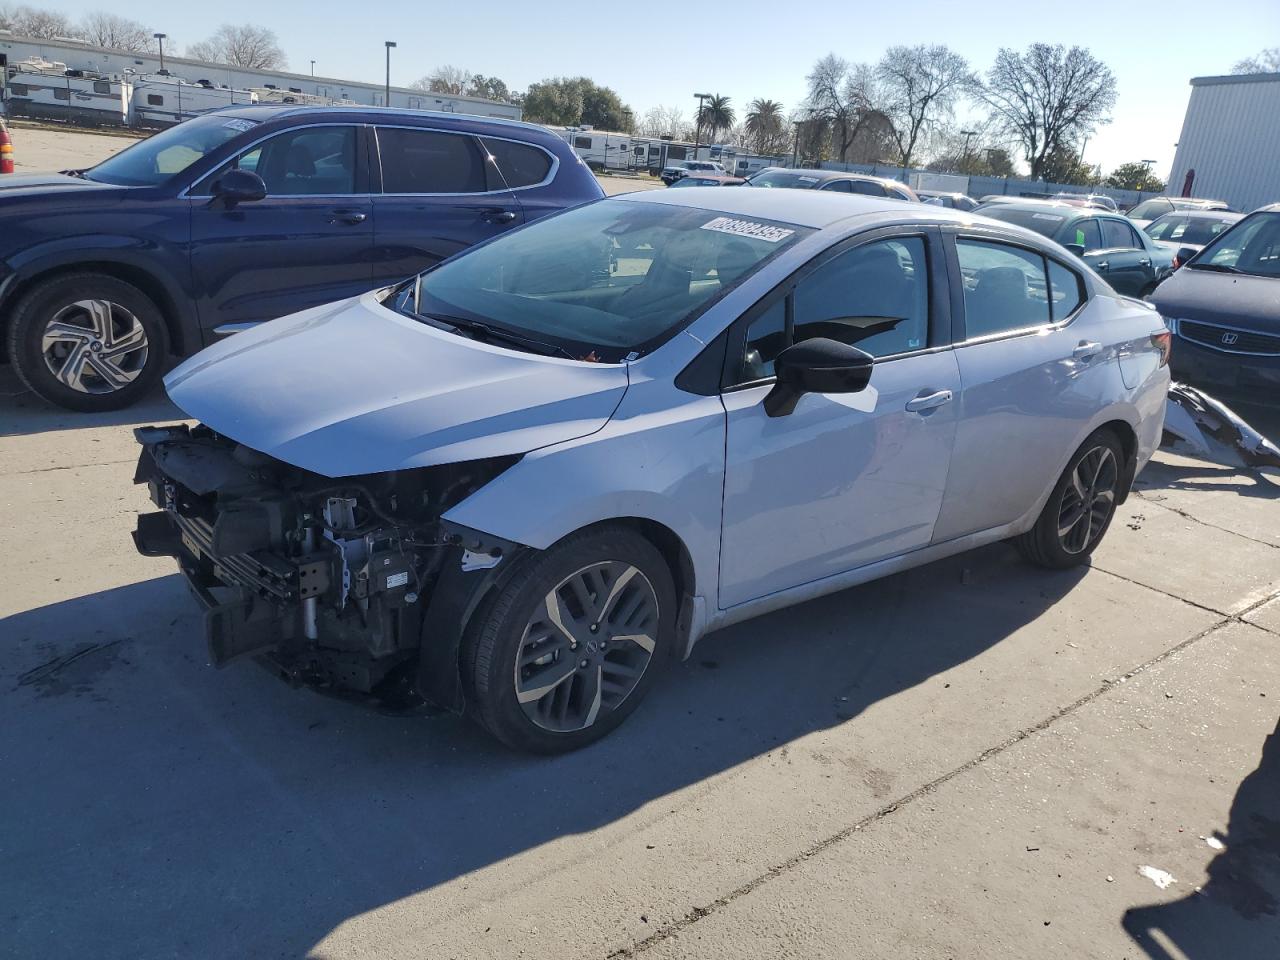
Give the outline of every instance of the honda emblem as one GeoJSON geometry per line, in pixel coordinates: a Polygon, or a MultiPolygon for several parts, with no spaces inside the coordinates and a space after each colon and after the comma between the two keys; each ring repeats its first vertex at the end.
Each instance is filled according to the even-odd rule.
{"type": "Polygon", "coordinates": [[[1234,332],[1224,332],[1221,337],[1221,343],[1224,345],[1233,345],[1237,343],[1238,339],[1238,334],[1234,332]]]}

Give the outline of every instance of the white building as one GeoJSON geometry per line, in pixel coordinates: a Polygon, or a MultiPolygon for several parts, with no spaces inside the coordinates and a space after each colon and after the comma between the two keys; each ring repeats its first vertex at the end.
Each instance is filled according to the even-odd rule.
{"type": "MultiPolygon", "coordinates": [[[[163,66],[169,73],[193,84],[206,80],[214,86],[245,89],[264,88],[340,101],[347,100],[354,104],[384,105],[385,85],[278,71],[249,69],[170,56],[166,53],[163,66]]],[[[6,82],[10,67],[33,58],[63,64],[69,69],[89,71],[122,79],[128,74],[156,74],[161,68],[159,55],[112,50],[69,39],[41,40],[17,36],[7,31],[0,31],[0,87],[6,82]]],[[[473,97],[439,94],[392,86],[389,106],[521,119],[520,106],[473,97]]]]}
{"type": "Polygon", "coordinates": [[[1168,194],[1226,200],[1235,209],[1248,212],[1280,198],[1280,73],[1192,78],[1192,90],[1167,189],[1168,194]]]}

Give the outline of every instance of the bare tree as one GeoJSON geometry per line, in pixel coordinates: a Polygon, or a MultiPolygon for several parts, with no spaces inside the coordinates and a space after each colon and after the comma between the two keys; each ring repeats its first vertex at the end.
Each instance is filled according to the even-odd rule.
{"type": "Polygon", "coordinates": [[[444,65],[411,84],[413,88],[429,92],[453,95],[462,95],[466,93],[475,75],[469,70],[451,65],[444,65]]]}
{"type": "Polygon", "coordinates": [[[50,39],[71,36],[75,29],[69,17],[62,13],[50,10],[38,9],[28,6],[20,6],[13,9],[9,15],[12,30],[17,34],[40,39],[50,39]]]}
{"type": "Polygon", "coordinates": [[[865,64],[853,64],[831,53],[817,62],[807,78],[808,92],[802,111],[804,121],[819,121],[808,125],[806,135],[811,141],[818,129],[829,131],[832,151],[838,160],[846,161],[851,146],[865,126],[878,112],[874,104],[878,94],[873,70],[865,64]]]}
{"type": "Polygon", "coordinates": [[[991,109],[993,118],[1022,149],[1033,179],[1041,178],[1049,154],[1071,149],[1098,126],[1107,123],[1117,95],[1116,79],[1110,69],[1084,48],[1035,43],[1024,53],[1002,47],[991,69],[982,96],[991,109]]]}
{"type": "Polygon", "coordinates": [[[679,108],[659,105],[651,108],[641,117],[635,132],[642,136],[658,138],[668,136],[678,140],[692,140],[692,125],[679,108]]]}
{"type": "Polygon", "coordinates": [[[89,14],[78,28],[79,35],[97,46],[134,52],[150,52],[156,49],[156,42],[151,29],[142,23],[105,11],[89,14]]]}
{"type": "Polygon", "coordinates": [[[976,86],[977,81],[965,58],[943,45],[894,46],[888,49],[876,68],[883,112],[890,118],[901,165],[908,168],[922,137],[928,135],[939,122],[952,117],[957,100],[976,86]]]}
{"type": "Polygon", "coordinates": [[[1257,56],[1238,61],[1232,68],[1232,74],[1280,73],[1280,47],[1273,47],[1262,50],[1257,56]]]}
{"type": "Polygon", "coordinates": [[[255,69],[283,69],[287,64],[286,57],[274,32],[266,28],[249,25],[241,26],[225,24],[206,40],[187,47],[187,56],[195,59],[255,69]]]}

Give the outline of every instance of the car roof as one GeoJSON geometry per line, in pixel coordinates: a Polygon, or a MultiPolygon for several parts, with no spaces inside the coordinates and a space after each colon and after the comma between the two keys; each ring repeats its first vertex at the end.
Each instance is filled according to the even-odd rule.
{"type": "Polygon", "coordinates": [[[1175,217],[1196,220],[1220,220],[1235,221],[1243,218],[1245,214],[1219,209],[1207,209],[1200,207],[1193,207],[1189,208],[1177,208],[1155,219],[1159,220],[1168,217],[1175,217]]]}
{"type": "Polygon", "coordinates": [[[542,125],[504,118],[461,113],[359,105],[345,106],[316,106],[289,104],[256,104],[230,107],[207,112],[264,122],[301,116],[340,117],[374,116],[379,119],[394,119],[417,118],[448,122],[491,125],[497,128],[518,129],[555,137],[555,133],[542,125]]]}
{"type": "Polygon", "coordinates": [[[846,171],[780,167],[767,167],[756,172],[752,177],[767,173],[775,172],[782,173],[792,173],[798,176],[810,177],[822,183],[843,179],[867,181],[885,184],[893,184],[899,186],[906,186],[902,182],[891,178],[846,171]]]}
{"type": "Polygon", "coordinates": [[[1106,208],[1084,206],[1051,200],[1042,200],[1030,198],[1015,200],[1003,201],[998,204],[1003,209],[1031,211],[1051,211],[1062,216],[1067,221],[1084,218],[1093,217],[1101,214],[1113,216],[1123,216],[1106,208]]]}
{"type": "Polygon", "coordinates": [[[649,202],[697,208],[737,217],[753,217],[822,230],[836,226],[856,217],[874,217],[889,222],[907,221],[924,224],[979,224],[1020,236],[1045,238],[1011,224],[982,217],[973,213],[900,200],[826,191],[772,189],[744,187],[730,191],[719,187],[692,187],[680,190],[642,191],[618,195],[609,199],[626,202],[649,202]]]}

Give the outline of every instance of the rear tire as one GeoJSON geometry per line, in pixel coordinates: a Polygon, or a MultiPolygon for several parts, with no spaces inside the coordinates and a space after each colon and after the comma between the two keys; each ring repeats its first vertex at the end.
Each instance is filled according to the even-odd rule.
{"type": "Polygon", "coordinates": [[[109,275],[86,272],[53,277],[36,285],[19,300],[11,314],[7,342],[9,356],[21,381],[34,393],[52,404],[82,412],[100,412],[128,407],[151,390],[163,372],[169,349],[168,331],[157,305],[137,287],[109,275]]]}
{"type": "Polygon", "coordinates": [[[609,525],[578,533],[527,559],[478,616],[470,631],[463,665],[477,721],[504,744],[521,751],[550,754],[578,749],[610,733],[637,707],[660,672],[674,644],[677,600],[670,571],[658,550],[645,538],[627,527],[609,525]]]}
{"type": "Polygon", "coordinates": [[[1030,562],[1049,569],[1065,569],[1084,563],[1100,543],[1113,519],[1124,476],[1124,452],[1114,433],[1104,428],[1090,435],[1071,459],[1032,528],[1012,541],[1021,555],[1030,562]]]}

